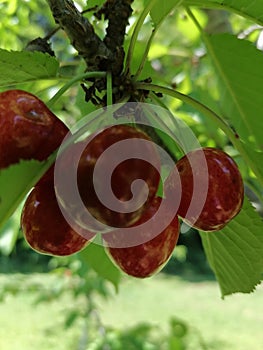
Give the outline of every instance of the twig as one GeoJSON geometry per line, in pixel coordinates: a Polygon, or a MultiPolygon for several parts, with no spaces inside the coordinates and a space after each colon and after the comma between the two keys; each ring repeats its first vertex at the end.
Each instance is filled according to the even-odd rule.
{"type": "Polygon", "coordinates": [[[128,20],[132,13],[131,5],[134,0],[107,0],[103,6],[98,10],[96,14],[95,14],[97,18],[101,19],[102,15],[104,15],[105,19],[108,19],[108,26],[106,30],[106,35],[104,41],[109,49],[113,51],[118,47],[121,47],[123,44],[125,35],[126,27],[128,24],[128,20]]]}
{"type": "Polygon", "coordinates": [[[112,71],[114,75],[120,74],[123,68],[124,55],[125,55],[123,47],[124,40],[125,38],[126,28],[129,23],[129,18],[132,13],[131,3],[132,5],[133,0],[107,0],[104,4],[95,14],[95,15],[99,20],[104,14],[104,18],[108,20],[108,25],[106,31],[106,35],[103,41],[106,45],[114,54],[115,58],[113,67],[112,71]]]}
{"type": "Polygon", "coordinates": [[[88,20],[76,8],[72,0],[47,0],[47,1],[52,12],[55,20],[58,24],[67,34],[72,44],[81,56],[83,57],[87,64],[89,70],[107,70],[101,65],[105,65],[109,61],[113,61],[113,54],[106,45],[96,34],[93,27],[88,20]]]}

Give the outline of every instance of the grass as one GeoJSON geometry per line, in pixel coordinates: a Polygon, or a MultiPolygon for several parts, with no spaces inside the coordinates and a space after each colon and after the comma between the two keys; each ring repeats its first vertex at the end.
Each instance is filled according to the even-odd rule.
{"type": "MultiPolygon", "coordinates": [[[[217,282],[205,280],[191,282],[178,277],[165,276],[161,274],[153,278],[144,280],[124,279],[118,295],[114,295],[107,301],[97,298],[98,309],[102,323],[109,326],[125,329],[140,322],[148,322],[159,327],[162,334],[167,331],[168,322],[171,317],[176,317],[186,322],[191,328],[199,330],[209,349],[228,350],[262,350],[263,336],[262,330],[263,320],[262,306],[263,302],[263,289],[261,285],[254,294],[246,295],[237,294],[221,299],[217,282]]],[[[9,295],[0,305],[0,349],[11,350],[29,350],[33,349],[46,350],[73,350],[78,349],[77,345],[81,331],[79,324],[65,331],[63,325],[65,310],[69,305],[74,305],[75,301],[71,298],[65,296],[59,301],[34,305],[35,293],[21,292],[14,295],[9,295]]],[[[43,287],[52,285],[57,282],[48,275],[36,274],[25,278],[40,281],[43,287]]],[[[1,287],[11,279],[9,275],[0,275],[0,281],[1,287]]],[[[20,276],[15,274],[14,279],[19,280],[20,276]]]]}
{"type": "MultiPolygon", "coordinates": [[[[72,329],[65,332],[63,326],[63,309],[65,308],[62,297],[62,302],[56,302],[35,304],[36,294],[22,291],[16,294],[15,289],[13,294],[8,294],[0,304],[0,349],[11,350],[29,350],[33,349],[46,350],[50,350],[54,349],[61,350],[74,349],[73,346],[77,339],[77,335],[76,330],[72,329]]],[[[48,284],[51,276],[43,275],[36,276],[28,276],[26,279],[39,283],[43,283],[43,288],[47,282],[48,284]]],[[[1,288],[7,282],[9,275],[0,276],[0,280],[1,288]]],[[[14,275],[11,279],[20,279],[21,275],[14,275]]],[[[24,278],[21,278],[20,284],[24,282],[24,278]]]]}
{"type": "Polygon", "coordinates": [[[126,327],[137,322],[147,320],[163,327],[168,323],[169,318],[175,316],[185,321],[191,326],[199,330],[203,338],[208,345],[208,349],[233,350],[245,350],[250,349],[257,350],[261,350],[263,346],[263,333],[262,331],[263,319],[262,307],[263,303],[263,289],[261,286],[254,294],[246,295],[237,294],[221,299],[217,283],[212,281],[190,282],[174,277],[164,277],[160,275],[159,277],[141,281],[128,280],[122,286],[119,294],[104,307],[100,310],[103,322],[108,324],[115,325],[120,324],[121,319],[121,327],[126,327]]]}

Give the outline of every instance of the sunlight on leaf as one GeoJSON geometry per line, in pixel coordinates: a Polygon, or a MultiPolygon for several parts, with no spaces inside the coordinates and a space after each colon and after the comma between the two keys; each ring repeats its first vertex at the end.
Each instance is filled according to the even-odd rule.
{"type": "Polygon", "coordinates": [[[14,212],[20,203],[22,202],[26,195],[31,189],[34,185],[37,180],[41,177],[46,166],[46,162],[41,162],[33,160],[27,161],[22,161],[7,168],[0,171],[0,226],[2,226],[6,221],[14,212]]]}
{"type": "Polygon", "coordinates": [[[18,237],[19,231],[19,225],[16,219],[18,218],[15,218],[11,217],[4,226],[1,231],[0,242],[0,251],[2,254],[7,256],[10,255],[14,248],[18,237]]]}
{"type": "MultiPolygon", "coordinates": [[[[156,25],[163,20],[163,18],[167,16],[172,10],[175,7],[179,4],[182,3],[182,0],[168,0],[170,1],[165,1],[159,2],[161,1],[156,1],[156,3],[153,7],[151,11],[151,17],[155,25],[156,25]]],[[[144,2],[148,3],[150,1],[148,0],[144,2]]]]}
{"type": "Polygon", "coordinates": [[[105,251],[103,246],[93,243],[91,243],[82,251],[79,254],[84,261],[86,261],[98,274],[100,276],[106,279],[112,283],[117,291],[120,280],[120,271],[113,264],[107,255],[105,251]]]}
{"type": "Polygon", "coordinates": [[[41,79],[48,79],[54,77],[56,77],[59,65],[58,61],[53,57],[50,56],[50,55],[39,52],[17,51],[9,51],[0,49],[0,86],[5,86],[25,82],[33,81],[41,79]]]}
{"type": "Polygon", "coordinates": [[[237,39],[235,36],[227,34],[221,34],[219,35],[213,35],[206,38],[207,49],[210,55],[213,63],[218,74],[221,94],[219,103],[224,115],[232,124],[241,138],[248,143],[254,143],[259,149],[263,149],[262,139],[263,119],[258,117],[263,111],[262,103],[263,87],[263,69],[262,71],[263,59],[262,52],[256,49],[249,41],[237,39]]]}
{"type": "Polygon", "coordinates": [[[262,278],[263,266],[263,258],[262,254],[263,248],[263,221],[246,198],[241,213],[223,229],[217,232],[200,232],[205,251],[209,262],[218,280],[223,297],[236,292],[251,293],[260,282],[262,278]]]}
{"type": "Polygon", "coordinates": [[[189,6],[193,5],[195,6],[199,6],[203,8],[217,8],[235,12],[238,14],[248,18],[262,25],[263,25],[263,14],[262,1],[260,0],[217,0],[184,0],[184,4],[189,6]]]}

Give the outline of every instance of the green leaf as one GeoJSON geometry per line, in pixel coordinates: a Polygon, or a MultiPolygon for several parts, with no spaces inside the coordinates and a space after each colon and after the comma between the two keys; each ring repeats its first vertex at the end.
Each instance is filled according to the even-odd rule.
{"type": "Polygon", "coordinates": [[[203,8],[216,8],[223,9],[234,12],[240,15],[248,18],[262,25],[263,25],[263,5],[262,0],[206,0],[184,0],[184,4],[190,6],[199,6],[203,8]]]}
{"type": "Polygon", "coordinates": [[[119,270],[113,264],[107,255],[103,246],[95,243],[90,243],[88,247],[83,250],[79,253],[79,256],[95,270],[98,274],[100,276],[111,282],[115,287],[117,291],[120,280],[121,275],[119,270]]]}
{"type": "Polygon", "coordinates": [[[78,310],[73,310],[71,311],[70,311],[66,317],[64,324],[65,329],[69,329],[76,321],[79,317],[80,315],[80,311],[78,310]]]}
{"type": "Polygon", "coordinates": [[[221,94],[219,102],[224,115],[232,124],[241,138],[247,143],[254,143],[259,149],[263,149],[262,135],[263,125],[263,120],[261,116],[263,112],[262,98],[263,92],[263,72],[262,68],[263,64],[263,59],[262,52],[258,50],[251,42],[245,40],[241,40],[230,34],[220,34],[206,37],[206,42],[207,48],[219,77],[220,89],[221,94]]]}
{"type": "Polygon", "coordinates": [[[18,230],[19,225],[17,225],[17,220],[12,219],[11,217],[8,221],[4,226],[1,231],[0,244],[0,251],[2,254],[7,256],[10,255],[14,248],[18,237],[19,229],[18,230]]]}
{"type": "MultiPolygon", "coordinates": [[[[145,48],[146,42],[137,41],[134,51],[133,59],[131,63],[131,71],[136,71],[139,66],[141,62],[143,52],[145,48]]],[[[140,76],[141,79],[144,79],[150,76],[154,79],[156,75],[156,73],[153,68],[151,64],[147,59],[146,61],[142,73],[140,76]]]]}
{"type": "MultiPolygon", "coordinates": [[[[263,179],[263,165],[262,167],[263,161],[263,152],[259,152],[257,151],[249,144],[242,143],[244,149],[247,155],[247,157],[251,157],[250,158],[253,162],[257,171],[256,175],[258,176],[259,174],[261,177],[261,179],[263,179]]],[[[263,186],[262,180],[260,183],[260,179],[258,177],[259,185],[263,186]]]]}
{"type": "Polygon", "coordinates": [[[0,86],[5,86],[20,83],[29,82],[41,79],[48,79],[56,76],[58,71],[59,65],[58,61],[53,57],[47,54],[39,52],[17,51],[9,51],[0,49],[0,86]]]}
{"type": "Polygon", "coordinates": [[[0,226],[2,226],[13,213],[18,206],[22,201],[26,195],[45,172],[47,169],[47,162],[41,162],[33,160],[27,161],[21,161],[20,163],[12,165],[8,168],[0,170],[0,226]]]}
{"type": "Polygon", "coordinates": [[[151,10],[151,17],[155,25],[156,25],[162,21],[172,10],[174,8],[179,4],[182,3],[182,0],[171,0],[167,1],[157,1],[151,10]]]}
{"type": "Polygon", "coordinates": [[[105,0],[88,0],[88,8],[92,8],[96,6],[98,6],[98,8],[102,6],[105,2],[105,0]]]}
{"type": "Polygon", "coordinates": [[[223,229],[217,232],[200,232],[204,248],[209,262],[218,280],[223,297],[236,292],[248,293],[252,292],[262,279],[263,267],[263,222],[261,218],[254,209],[249,201],[245,199],[243,207],[238,216],[233,220],[223,229]]]}

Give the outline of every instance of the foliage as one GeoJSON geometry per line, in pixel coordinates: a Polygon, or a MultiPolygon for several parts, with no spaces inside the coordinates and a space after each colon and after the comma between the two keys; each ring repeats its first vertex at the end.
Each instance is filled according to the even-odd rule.
{"type": "MultiPolygon", "coordinates": [[[[263,58],[261,50],[262,28],[254,25],[262,26],[263,6],[262,1],[177,0],[162,2],[158,0],[135,0],[124,44],[126,56],[124,71],[129,72],[134,78],[137,91],[149,90],[163,95],[149,94],[147,101],[164,105],[188,124],[197,137],[202,146],[211,146],[223,149],[233,156],[239,165],[245,182],[248,194],[253,193],[253,200],[259,211],[254,210],[247,197],[243,209],[238,217],[221,232],[201,234],[206,254],[219,283],[223,296],[236,292],[252,292],[262,279],[263,240],[262,236],[263,224],[259,212],[262,208],[263,192],[262,102],[262,70],[263,58]],[[220,25],[211,22],[212,15],[216,16],[220,25]],[[151,76],[153,83],[142,81],[151,76]]],[[[32,2],[24,1],[18,3],[5,1],[0,4],[0,23],[1,48],[0,52],[1,90],[18,87],[36,94],[48,104],[51,97],[50,108],[70,126],[96,108],[92,101],[86,103],[83,83],[88,90],[92,81],[82,78],[87,68],[85,63],[73,48],[64,32],[60,30],[50,38],[56,57],[52,57],[45,53],[26,51],[25,46],[37,36],[45,37],[56,27],[49,8],[44,0],[32,2]]],[[[0,246],[7,255],[12,251],[16,237],[7,220],[26,194],[41,175],[49,163],[39,163],[27,161],[0,172],[0,218],[4,228],[0,246]]],[[[102,276],[118,286],[119,276],[105,256],[99,254],[94,246],[72,258],[76,261],[87,262],[102,276]],[[108,266],[107,271],[97,267],[108,266]]],[[[85,11],[91,6],[101,5],[102,1],[79,1],[77,6],[85,12],[84,16],[95,26],[99,38],[105,34],[105,22],[98,20],[93,11],[85,11]]],[[[109,89],[97,97],[102,100],[106,95],[108,103],[113,90],[109,89]]],[[[174,152],[173,145],[166,144],[174,152]]],[[[167,119],[167,126],[172,127],[167,119]]]]}
{"type": "Polygon", "coordinates": [[[240,214],[237,219],[232,222],[220,231],[220,234],[208,233],[202,233],[202,239],[208,258],[213,269],[221,283],[220,284],[222,295],[226,295],[235,292],[250,292],[261,278],[262,256],[261,246],[263,238],[261,229],[260,228],[261,222],[255,213],[251,205],[246,201],[240,214]],[[248,217],[253,218],[250,222],[251,227],[246,223],[249,222],[248,217]],[[251,251],[247,255],[246,251],[251,251]],[[247,235],[248,239],[244,239],[247,235]]]}
{"type": "Polygon", "coordinates": [[[89,349],[94,350],[100,350],[108,346],[110,349],[119,350],[125,349],[130,350],[184,350],[189,349],[190,344],[201,350],[205,350],[207,348],[200,335],[198,332],[183,321],[174,317],[169,320],[169,330],[168,334],[162,333],[160,335],[160,329],[156,326],[154,326],[149,323],[140,323],[133,327],[131,327],[124,331],[121,331],[117,329],[106,329],[106,335],[104,339],[97,338],[94,342],[89,345],[89,349]]]}
{"type": "MultiPolygon", "coordinates": [[[[77,319],[71,328],[64,329],[66,312],[81,304],[79,299],[65,295],[58,299],[36,304],[35,301],[41,291],[58,289],[62,280],[70,278],[51,274],[36,273],[28,275],[14,274],[0,275],[0,291],[12,282],[20,286],[19,294],[13,296],[9,294],[1,306],[0,321],[1,325],[0,336],[0,347],[7,350],[25,350],[31,348],[32,342],[38,349],[49,350],[70,350],[78,348],[79,334],[86,328],[89,343],[90,336],[95,345],[102,342],[102,338],[120,338],[122,331],[129,333],[138,324],[147,324],[152,327],[147,343],[158,344],[158,336],[167,344],[165,336],[169,336],[170,332],[169,326],[170,320],[176,316],[179,322],[187,325],[187,350],[200,350],[199,343],[199,332],[209,350],[231,349],[240,350],[252,349],[261,350],[263,338],[261,327],[263,316],[258,310],[262,304],[263,296],[261,288],[252,295],[236,294],[222,300],[219,297],[217,282],[204,279],[193,273],[192,278],[170,277],[161,273],[154,278],[141,281],[126,278],[121,285],[119,294],[110,296],[109,300],[102,300],[96,297],[97,306],[87,323],[83,324],[81,318],[77,319]],[[39,286],[39,291],[29,290],[31,284],[39,286]]],[[[85,350],[91,350],[86,345],[85,350]]]]}
{"type": "Polygon", "coordinates": [[[124,330],[118,327],[112,327],[104,325],[101,321],[97,304],[98,295],[106,299],[113,293],[105,282],[104,278],[99,278],[89,266],[80,258],[77,260],[71,257],[60,259],[55,258],[49,261],[49,265],[53,272],[48,275],[41,278],[36,274],[28,278],[24,275],[18,274],[10,275],[8,281],[2,282],[0,290],[0,301],[3,301],[9,295],[15,296],[19,293],[26,293],[33,296],[33,302],[32,307],[36,307],[40,304],[51,303],[57,300],[71,300],[63,306],[63,329],[66,330],[73,326],[78,329],[78,334],[80,334],[80,349],[99,350],[107,347],[113,350],[129,349],[134,350],[140,349],[145,350],[151,349],[176,350],[188,349],[189,344],[199,349],[206,349],[206,345],[201,336],[199,331],[184,321],[175,317],[170,318],[168,329],[165,331],[154,324],[150,322],[139,323],[135,326],[128,327],[124,330]],[[78,325],[83,325],[80,329],[78,325]]]}
{"type": "Polygon", "coordinates": [[[48,79],[52,77],[56,76],[58,69],[58,61],[50,56],[46,54],[39,52],[16,51],[12,52],[5,50],[1,50],[0,53],[1,60],[0,63],[1,84],[4,86],[21,83],[33,81],[40,79],[48,79]]]}

